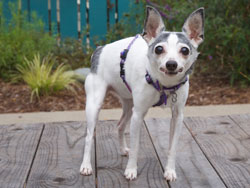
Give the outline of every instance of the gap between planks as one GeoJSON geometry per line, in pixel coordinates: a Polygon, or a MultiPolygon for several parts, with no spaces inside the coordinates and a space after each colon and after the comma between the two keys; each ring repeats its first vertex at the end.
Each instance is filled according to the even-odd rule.
{"type": "Polygon", "coordinates": [[[43,126],[42,122],[37,124],[20,124],[0,125],[0,146],[1,144],[0,153],[0,174],[1,174],[0,178],[1,186],[6,187],[24,187],[27,177],[32,166],[32,161],[34,157],[35,150],[36,150],[43,126]]]}
{"type": "MultiPolygon", "coordinates": [[[[145,119],[143,122],[143,126],[145,126],[146,131],[152,144],[154,151],[160,164],[163,174],[164,174],[164,166],[161,160],[160,161],[160,157],[158,153],[154,143],[153,140],[152,135],[151,137],[150,132],[146,124],[146,123],[145,119]]],[[[171,188],[171,185],[168,180],[167,183],[169,187],[170,188],[171,188]]]]}
{"type": "MultiPolygon", "coordinates": [[[[95,175],[89,176],[81,176],[79,172],[80,165],[82,161],[83,149],[85,139],[84,139],[86,124],[85,122],[60,122],[56,123],[50,123],[46,124],[44,130],[40,143],[31,171],[26,187],[35,187],[46,186],[50,187],[54,186],[67,187],[95,187],[95,175]]],[[[94,161],[96,161],[92,158],[91,163],[92,163],[93,169],[95,171],[94,161]]],[[[92,147],[92,157],[94,156],[94,147],[92,147]]]]}
{"type": "Polygon", "coordinates": [[[32,159],[31,164],[29,168],[29,170],[25,181],[24,188],[26,188],[27,182],[28,182],[32,167],[33,167],[34,161],[37,154],[37,153],[40,143],[45,127],[45,123],[44,125],[43,123],[42,128],[38,141],[34,154],[32,159]]]}
{"type": "Polygon", "coordinates": [[[199,146],[202,150],[221,178],[224,183],[228,187],[248,187],[250,184],[249,178],[250,176],[250,168],[249,163],[250,153],[249,140],[250,142],[249,131],[249,114],[244,117],[236,116],[223,116],[203,118],[202,117],[194,118],[186,118],[185,124],[189,129],[196,141],[199,146]]]}
{"type": "Polygon", "coordinates": [[[154,150],[152,142],[149,137],[145,124],[141,128],[140,146],[140,150],[138,154],[138,178],[134,181],[127,181],[123,174],[125,170],[127,162],[127,158],[121,156],[119,151],[118,136],[117,121],[103,121],[97,125],[96,144],[97,152],[96,156],[97,160],[96,171],[97,171],[98,187],[149,187],[169,187],[167,183],[163,177],[163,170],[154,150]]]}
{"type": "Polygon", "coordinates": [[[217,170],[207,155],[200,145],[194,134],[192,132],[190,128],[189,130],[189,128],[185,122],[184,120],[183,123],[183,124],[190,134],[196,143],[200,150],[203,154],[204,156],[212,167],[220,179],[223,183],[225,187],[227,187],[225,182],[218,171],[217,170]]]}
{"type": "MultiPolygon", "coordinates": [[[[184,184],[186,187],[203,187],[220,188],[225,187],[212,167],[204,156],[194,139],[190,134],[186,127],[183,127],[182,133],[181,133],[177,150],[176,161],[176,165],[177,181],[173,182],[169,182],[169,186],[176,188],[182,188],[184,184]]],[[[155,148],[157,154],[160,160],[163,167],[167,162],[167,154],[168,150],[169,140],[170,119],[168,118],[161,119],[155,118],[157,119],[150,119],[146,120],[146,124],[147,128],[150,135],[155,148]]]]}

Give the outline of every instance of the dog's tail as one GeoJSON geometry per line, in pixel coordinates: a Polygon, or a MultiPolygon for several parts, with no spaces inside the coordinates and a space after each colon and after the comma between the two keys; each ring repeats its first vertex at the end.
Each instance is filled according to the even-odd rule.
{"type": "Polygon", "coordinates": [[[91,67],[90,69],[92,73],[96,73],[97,71],[98,66],[99,62],[100,55],[104,46],[98,46],[91,57],[91,67]]]}

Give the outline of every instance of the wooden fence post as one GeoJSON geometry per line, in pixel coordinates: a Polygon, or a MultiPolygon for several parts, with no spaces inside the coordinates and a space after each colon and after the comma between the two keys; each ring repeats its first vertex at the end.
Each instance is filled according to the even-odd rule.
{"type": "Polygon", "coordinates": [[[21,12],[22,6],[22,1],[20,0],[18,0],[18,11],[21,12]]]}
{"type": "Polygon", "coordinates": [[[57,17],[57,24],[58,38],[57,43],[58,41],[58,47],[60,44],[61,39],[60,28],[60,0],[57,0],[56,3],[57,17]]]}
{"type": "Polygon", "coordinates": [[[22,1],[20,0],[18,0],[18,14],[19,18],[18,16],[19,21],[18,19],[19,24],[18,22],[18,27],[21,28],[22,22],[22,17],[21,19],[22,13],[22,1]]]}
{"type": "MultiPolygon", "coordinates": [[[[119,7],[118,4],[118,0],[115,0],[115,4],[111,3],[111,0],[106,0],[107,8],[107,30],[111,29],[110,28],[110,13],[111,9],[115,6],[115,13],[114,15],[115,19],[115,23],[117,24],[119,20],[119,16],[118,11],[119,7]]],[[[88,50],[90,47],[90,0],[85,0],[86,6],[86,44],[88,50]]],[[[56,11],[57,31],[57,44],[60,45],[61,39],[61,29],[60,24],[61,19],[60,14],[60,0],[56,0],[56,11]]],[[[77,33],[79,41],[83,40],[82,39],[82,35],[81,16],[81,0],[76,0],[77,6],[77,33]]],[[[52,35],[52,9],[51,0],[47,0],[48,6],[48,26],[49,34],[52,35]]],[[[21,16],[22,10],[22,0],[18,0],[18,14],[20,15],[20,19],[18,24],[20,28],[22,24],[22,14],[21,16]]],[[[31,0],[27,0],[28,20],[31,21],[31,0]]],[[[1,14],[0,17],[0,25],[2,20],[1,19],[1,14]]]]}
{"type": "Polygon", "coordinates": [[[110,21],[109,17],[110,13],[109,15],[110,9],[109,11],[110,7],[110,0],[108,0],[106,1],[107,7],[107,31],[109,31],[110,27],[110,21]]]}
{"type": "Polygon", "coordinates": [[[80,10],[81,0],[77,0],[77,26],[78,36],[78,40],[81,41],[81,11],[80,10]]]}
{"type": "Polygon", "coordinates": [[[87,49],[91,48],[90,47],[90,36],[89,32],[90,28],[89,21],[89,8],[90,10],[89,0],[86,0],[86,26],[87,30],[86,37],[87,49]]]}
{"type": "Polygon", "coordinates": [[[3,2],[0,2],[0,30],[2,26],[2,21],[3,7],[3,2]]]}
{"type": "Polygon", "coordinates": [[[49,31],[50,36],[52,33],[51,19],[51,0],[48,0],[48,17],[49,31]]]}
{"type": "Polygon", "coordinates": [[[115,22],[117,25],[119,17],[118,16],[118,0],[115,0],[115,22]]]}
{"type": "Polygon", "coordinates": [[[27,4],[28,18],[29,23],[31,20],[31,13],[30,4],[30,0],[27,0],[27,4]]]}
{"type": "MultiPolygon", "coordinates": [[[[113,4],[111,4],[110,0],[105,1],[107,2],[107,30],[111,29],[110,28],[110,11],[113,7],[113,4]]],[[[118,22],[118,0],[115,0],[115,16],[114,14],[115,20],[116,25],[118,22]]]]}

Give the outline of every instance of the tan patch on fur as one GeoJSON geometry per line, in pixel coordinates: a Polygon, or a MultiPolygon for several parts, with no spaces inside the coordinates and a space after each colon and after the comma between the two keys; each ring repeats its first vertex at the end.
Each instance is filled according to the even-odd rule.
{"type": "Polygon", "coordinates": [[[146,28],[146,35],[144,36],[145,40],[149,42],[151,39],[156,37],[159,28],[161,23],[161,21],[158,15],[157,14],[152,12],[148,18],[146,28]]]}
{"type": "Polygon", "coordinates": [[[190,30],[190,39],[193,39],[197,41],[198,40],[200,40],[200,36],[199,35],[202,31],[202,17],[201,19],[200,15],[194,15],[190,20],[188,24],[188,26],[190,30]]]}
{"type": "Polygon", "coordinates": [[[156,37],[156,35],[157,27],[159,26],[158,22],[159,23],[158,19],[154,18],[155,17],[150,17],[148,21],[148,23],[146,27],[146,30],[147,34],[145,35],[145,39],[148,41],[152,40],[151,39],[156,37]]]}

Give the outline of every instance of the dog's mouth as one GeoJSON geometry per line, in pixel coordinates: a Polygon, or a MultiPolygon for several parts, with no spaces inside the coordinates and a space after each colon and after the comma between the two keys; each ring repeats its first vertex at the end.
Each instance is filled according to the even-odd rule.
{"type": "Polygon", "coordinates": [[[166,75],[168,75],[173,76],[178,74],[179,73],[183,72],[183,68],[178,69],[180,70],[174,71],[169,71],[165,69],[162,67],[160,69],[161,73],[162,72],[166,75]]]}

